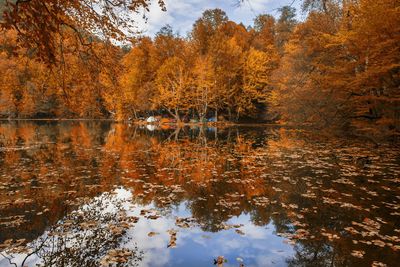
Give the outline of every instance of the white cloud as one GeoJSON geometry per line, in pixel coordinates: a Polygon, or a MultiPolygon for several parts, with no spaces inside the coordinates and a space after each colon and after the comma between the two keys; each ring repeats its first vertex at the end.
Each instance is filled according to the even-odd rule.
{"type": "MultiPolygon", "coordinates": [[[[150,10],[147,14],[148,19],[147,23],[141,18],[141,14],[135,17],[139,29],[144,30],[146,35],[154,35],[159,29],[167,24],[169,24],[184,37],[188,31],[189,32],[193,24],[202,14],[206,9],[217,8],[223,9],[227,14],[230,19],[238,23],[243,22],[246,26],[251,25],[256,15],[263,13],[269,13],[273,15],[277,15],[276,8],[292,3],[292,0],[278,1],[280,0],[246,0],[239,6],[235,5],[236,0],[165,0],[167,9],[164,13],[157,4],[157,0],[153,0],[151,5],[150,10]]],[[[297,7],[301,0],[297,0],[294,5],[297,7]]]]}

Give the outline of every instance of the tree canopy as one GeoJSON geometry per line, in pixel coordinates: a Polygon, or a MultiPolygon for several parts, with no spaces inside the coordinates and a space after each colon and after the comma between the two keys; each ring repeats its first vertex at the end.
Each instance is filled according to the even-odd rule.
{"type": "MultiPolygon", "coordinates": [[[[64,37],[66,31],[71,31],[75,34],[76,44],[77,48],[81,46],[86,47],[90,46],[94,38],[100,38],[106,40],[123,41],[133,33],[137,31],[132,17],[132,13],[138,13],[148,10],[150,4],[150,0],[76,0],[67,1],[47,0],[4,0],[3,15],[1,22],[1,28],[7,30],[14,29],[17,33],[17,40],[19,44],[27,48],[31,48],[35,49],[38,56],[42,59],[53,64],[56,60],[56,55],[60,40],[64,37]]],[[[158,2],[161,8],[165,9],[164,1],[160,0],[158,2]]]]}

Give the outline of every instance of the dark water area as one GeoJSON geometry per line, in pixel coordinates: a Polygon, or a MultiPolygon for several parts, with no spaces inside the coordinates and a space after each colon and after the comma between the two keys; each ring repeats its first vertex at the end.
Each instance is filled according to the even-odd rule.
{"type": "Polygon", "coordinates": [[[140,127],[108,122],[26,122],[0,122],[0,266],[214,266],[214,259],[217,266],[347,266],[399,266],[400,256],[400,149],[392,144],[376,145],[355,139],[321,136],[316,133],[278,127],[250,127],[161,129],[154,126],[140,127]]]}

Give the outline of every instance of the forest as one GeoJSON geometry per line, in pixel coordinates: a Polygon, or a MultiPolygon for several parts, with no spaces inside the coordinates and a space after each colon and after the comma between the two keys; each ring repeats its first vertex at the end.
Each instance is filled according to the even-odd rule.
{"type": "MultiPolygon", "coordinates": [[[[261,122],[352,130],[397,136],[400,129],[400,2],[395,0],[304,0],[300,11],[290,6],[281,6],[277,16],[262,14],[255,17],[253,25],[248,26],[231,21],[222,9],[208,9],[195,22],[190,32],[184,36],[178,34],[167,24],[153,38],[137,32],[129,37],[121,27],[128,28],[134,20],[118,17],[122,10],[129,12],[148,9],[149,1],[69,1],[61,4],[56,1],[1,1],[0,70],[0,117],[5,119],[50,118],[135,120],[152,115],[174,118],[178,122],[189,119],[201,121],[211,118],[233,122],[261,122]],[[98,13],[92,5],[102,5],[103,13],[98,13]],[[297,18],[300,13],[305,15],[302,21],[297,18]]],[[[160,8],[165,9],[164,3],[159,1],[160,8]]]]}

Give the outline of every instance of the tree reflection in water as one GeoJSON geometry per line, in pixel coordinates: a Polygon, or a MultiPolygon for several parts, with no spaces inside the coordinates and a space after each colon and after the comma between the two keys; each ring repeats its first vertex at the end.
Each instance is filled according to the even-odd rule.
{"type": "Polygon", "coordinates": [[[8,258],[11,264],[17,266],[34,266],[69,266],[76,267],[87,266],[91,267],[104,266],[136,266],[141,259],[142,253],[129,241],[129,248],[124,246],[130,239],[125,232],[137,222],[137,218],[127,216],[126,209],[128,204],[127,199],[122,198],[115,193],[103,193],[102,195],[91,200],[85,199],[87,198],[75,200],[73,204],[81,207],[71,212],[44,234],[36,240],[30,243],[25,247],[18,244],[11,245],[2,255],[8,258]]]}
{"type": "MultiPolygon", "coordinates": [[[[381,261],[389,266],[396,265],[399,259],[400,240],[398,223],[400,194],[399,184],[400,166],[399,149],[390,144],[375,145],[347,138],[325,138],[313,133],[271,127],[210,129],[203,128],[157,129],[148,130],[121,124],[71,122],[58,124],[0,124],[2,135],[0,139],[0,212],[0,244],[8,239],[33,241],[42,235],[48,225],[52,225],[65,216],[74,216],[69,220],[80,222],[69,225],[78,232],[87,227],[86,234],[99,234],[90,241],[84,239],[79,243],[88,247],[87,251],[62,249],[62,253],[48,254],[52,249],[47,246],[42,255],[49,262],[66,258],[76,258],[67,264],[72,265],[80,260],[99,261],[128,237],[116,236],[113,244],[107,244],[111,230],[102,226],[96,231],[91,230],[94,215],[82,226],[77,213],[70,213],[74,205],[69,201],[79,198],[93,199],[120,186],[131,192],[137,209],[155,209],[150,213],[136,214],[144,223],[142,229],[153,231],[140,236],[130,235],[141,246],[149,240],[164,242],[159,246],[166,251],[168,243],[175,243],[175,258],[165,259],[173,266],[180,266],[178,260],[193,251],[208,258],[207,264],[218,256],[240,257],[254,265],[271,264],[271,259],[255,259],[259,254],[269,252],[278,246],[270,240],[274,238],[265,234],[268,228],[291,245],[290,252],[283,255],[274,252],[277,258],[284,258],[281,265],[300,266],[368,266],[381,261]],[[231,255],[210,255],[212,247],[218,250],[215,240],[201,239],[192,250],[181,248],[182,237],[193,238],[198,231],[220,239],[230,245],[231,239],[250,248],[235,247],[231,255]],[[145,224],[160,226],[163,222],[169,227],[163,232],[158,232],[145,224]],[[166,230],[188,231],[184,234],[177,232],[174,242],[166,234],[166,230]],[[176,209],[183,206],[183,214],[176,214],[176,209]],[[198,243],[207,244],[199,250],[198,243]],[[226,237],[224,232],[235,233],[226,237]],[[263,242],[252,247],[259,239],[263,242]],[[249,232],[256,229],[255,234],[249,232]]],[[[57,238],[55,248],[68,248],[69,241],[57,238]]],[[[141,254],[135,250],[133,259],[141,259],[141,254]]],[[[62,219],[67,226],[60,224],[55,227],[67,228],[68,219],[62,219]]]]}

